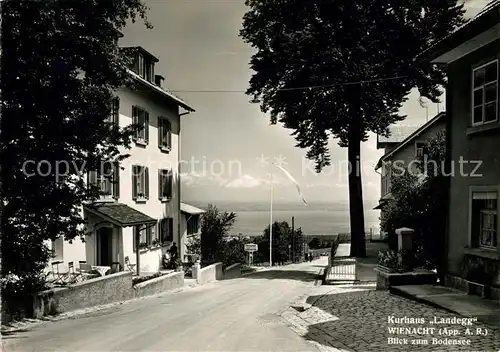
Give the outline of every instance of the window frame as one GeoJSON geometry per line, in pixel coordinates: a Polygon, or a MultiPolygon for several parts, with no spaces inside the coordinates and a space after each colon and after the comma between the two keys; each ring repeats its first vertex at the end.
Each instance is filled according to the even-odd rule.
{"type": "Polygon", "coordinates": [[[500,221],[500,185],[491,185],[487,186],[470,186],[469,189],[468,221],[468,242],[469,248],[487,251],[500,252],[500,233],[499,229],[500,221]],[[476,236],[475,231],[473,231],[473,197],[475,193],[496,193],[496,235],[496,247],[486,246],[481,245],[480,240],[480,234],[476,236]]]}
{"type": "Polygon", "coordinates": [[[142,107],[137,105],[132,105],[132,123],[142,125],[143,127],[142,129],[135,131],[133,138],[136,144],[145,146],[149,144],[149,114],[148,110],[142,107]],[[140,123],[141,113],[145,114],[143,115],[144,119],[143,123],[140,123]]]}
{"type": "Polygon", "coordinates": [[[158,235],[159,241],[161,245],[168,245],[174,242],[174,234],[173,217],[167,217],[160,219],[158,223],[159,230],[158,231],[158,235]],[[169,236],[165,239],[163,235],[165,229],[169,236]]]}
{"type": "Polygon", "coordinates": [[[499,118],[499,79],[500,75],[499,71],[500,67],[499,63],[499,59],[494,59],[482,64],[478,65],[472,68],[470,90],[471,88],[471,103],[470,101],[471,109],[471,126],[474,127],[486,125],[493,123],[498,122],[499,118]],[[494,84],[492,83],[495,82],[496,88],[495,106],[496,111],[495,120],[485,121],[485,107],[486,105],[485,98],[486,100],[485,87],[490,84],[494,84]],[[476,72],[481,69],[482,69],[494,63],[496,66],[496,80],[491,82],[483,83],[481,86],[477,87],[474,86],[474,77],[476,72]],[[481,104],[476,105],[474,99],[475,92],[479,90],[483,91],[481,104]],[[482,120],[479,122],[475,122],[475,108],[480,107],[482,108],[482,120]]]}
{"type": "Polygon", "coordinates": [[[188,236],[190,236],[195,235],[199,233],[200,223],[200,215],[190,215],[186,222],[186,231],[188,236]],[[192,231],[192,228],[189,227],[193,227],[196,229],[193,233],[192,231]]]}
{"type": "MultiPolygon", "coordinates": [[[[101,171],[103,166],[101,162],[101,169],[88,171],[87,176],[87,182],[93,184],[98,185],[100,190],[103,192],[102,183],[105,183],[110,189],[108,194],[105,193],[100,195],[100,198],[96,201],[113,201],[119,199],[120,195],[120,166],[118,162],[112,162],[110,166],[111,167],[112,175],[111,177],[105,177],[101,171]]],[[[108,161],[106,164],[109,165],[108,161]]]]}
{"type": "Polygon", "coordinates": [[[173,197],[173,169],[158,169],[158,196],[159,200],[163,202],[170,201],[173,197]],[[170,185],[169,186],[169,193],[168,191],[166,196],[164,190],[164,189],[166,185],[165,182],[170,185]]]}
{"type": "Polygon", "coordinates": [[[417,140],[416,142],[415,140],[415,157],[423,157],[424,155],[425,150],[426,142],[421,140],[417,140]],[[421,150],[422,155],[419,155],[419,150],[421,150]],[[420,147],[418,146],[421,145],[420,147]]]}
{"type": "Polygon", "coordinates": [[[145,65],[144,64],[145,59],[143,54],[142,53],[138,53],[138,73],[143,79],[145,74],[144,69],[145,65]]]}
{"type": "Polygon", "coordinates": [[[132,165],[132,199],[137,202],[146,202],[149,198],[149,168],[141,165],[132,165]],[[142,194],[142,196],[139,195],[142,194]]]}
{"type": "Polygon", "coordinates": [[[145,235],[145,241],[142,241],[142,238],[139,239],[139,251],[146,250],[157,246],[158,232],[157,228],[157,224],[151,225],[141,224],[143,225],[135,225],[133,228],[133,252],[137,252],[136,243],[136,237],[137,235],[141,236],[145,235]],[[140,233],[145,230],[145,233],[140,233]]]}
{"type": "Polygon", "coordinates": [[[162,116],[158,116],[158,146],[161,150],[166,152],[170,152],[172,148],[172,124],[170,120],[166,117],[162,116]]]}

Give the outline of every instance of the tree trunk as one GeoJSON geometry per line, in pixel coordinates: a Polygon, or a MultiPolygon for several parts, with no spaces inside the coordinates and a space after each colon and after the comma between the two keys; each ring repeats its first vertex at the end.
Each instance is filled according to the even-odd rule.
{"type": "Polygon", "coordinates": [[[365,229],[364,220],[364,213],[362,193],[362,184],[361,175],[362,171],[360,158],[361,134],[356,126],[350,126],[348,133],[349,133],[348,148],[348,160],[350,167],[348,179],[349,185],[349,200],[350,222],[351,240],[350,257],[366,257],[365,229]]]}

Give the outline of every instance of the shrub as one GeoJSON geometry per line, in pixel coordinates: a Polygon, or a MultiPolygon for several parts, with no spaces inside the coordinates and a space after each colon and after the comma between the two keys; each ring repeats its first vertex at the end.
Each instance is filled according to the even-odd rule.
{"type": "Polygon", "coordinates": [[[394,199],[385,204],[381,216],[381,228],[388,233],[389,249],[397,250],[397,238],[395,232],[396,228],[407,227],[414,229],[413,242],[415,264],[432,269],[437,268],[439,272],[442,267],[443,252],[447,213],[447,196],[446,192],[448,179],[444,174],[445,146],[444,133],[439,133],[435,138],[430,140],[424,149],[424,159],[419,160],[419,167],[421,174],[417,176],[408,170],[402,173],[400,169],[395,169],[395,173],[391,180],[391,193],[394,199]]]}
{"type": "Polygon", "coordinates": [[[157,278],[164,275],[163,273],[159,272],[154,274],[146,276],[136,277],[132,279],[133,286],[134,286],[138,284],[152,279],[157,278]]]}

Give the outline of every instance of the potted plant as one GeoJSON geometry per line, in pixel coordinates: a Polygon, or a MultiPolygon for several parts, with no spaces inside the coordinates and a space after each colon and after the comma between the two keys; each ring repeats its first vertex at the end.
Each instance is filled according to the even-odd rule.
{"type": "Polygon", "coordinates": [[[402,272],[402,269],[399,264],[399,257],[397,252],[392,250],[388,250],[386,251],[378,253],[378,261],[377,270],[390,273],[402,272]]]}

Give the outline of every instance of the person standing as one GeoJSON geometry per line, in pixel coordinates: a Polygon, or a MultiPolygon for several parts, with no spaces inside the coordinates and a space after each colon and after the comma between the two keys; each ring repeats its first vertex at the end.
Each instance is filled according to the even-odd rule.
{"type": "Polygon", "coordinates": [[[175,242],[173,242],[172,245],[169,250],[170,253],[172,258],[175,259],[176,259],[178,254],[178,250],[175,242]]]}

